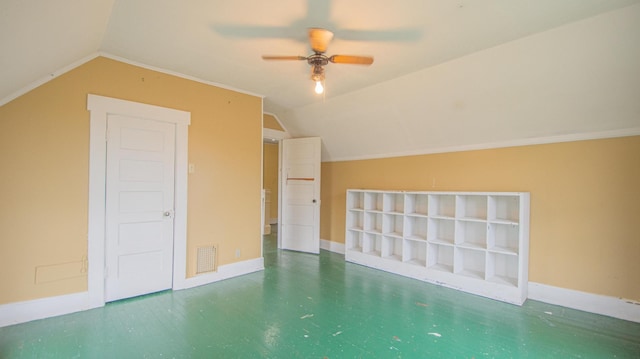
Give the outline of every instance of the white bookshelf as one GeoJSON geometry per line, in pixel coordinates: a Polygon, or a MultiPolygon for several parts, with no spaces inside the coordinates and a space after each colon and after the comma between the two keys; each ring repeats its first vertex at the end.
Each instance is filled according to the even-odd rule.
{"type": "Polygon", "coordinates": [[[511,192],[417,192],[366,190],[347,190],[346,245],[345,260],[352,262],[514,304],[520,305],[527,299],[528,273],[529,193],[511,192]]]}

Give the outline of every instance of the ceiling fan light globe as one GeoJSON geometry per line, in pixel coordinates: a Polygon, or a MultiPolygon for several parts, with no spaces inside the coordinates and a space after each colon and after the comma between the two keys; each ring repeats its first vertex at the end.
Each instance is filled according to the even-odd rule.
{"type": "Polygon", "coordinates": [[[322,94],[324,92],[324,88],[321,81],[316,81],[315,89],[315,93],[318,94],[322,94]]]}

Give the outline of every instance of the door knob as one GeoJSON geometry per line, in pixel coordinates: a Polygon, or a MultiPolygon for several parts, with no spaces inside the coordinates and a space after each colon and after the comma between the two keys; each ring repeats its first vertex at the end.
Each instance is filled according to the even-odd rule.
{"type": "Polygon", "coordinates": [[[317,202],[315,198],[314,200],[313,198],[312,203],[316,203],[317,202]]]}
{"type": "Polygon", "coordinates": [[[170,217],[171,215],[171,211],[166,211],[162,214],[166,217],[170,217]]]}

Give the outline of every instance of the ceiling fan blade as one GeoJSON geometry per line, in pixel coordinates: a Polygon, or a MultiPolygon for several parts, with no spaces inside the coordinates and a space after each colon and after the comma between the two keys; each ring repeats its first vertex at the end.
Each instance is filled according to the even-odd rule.
{"type": "Polygon", "coordinates": [[[371,65],[375,59],[373,57],[367,56],[340,55],[339,55],[334,55],[328,58],[331,63],[350,64],[371,65]]]}
{"type": "Polygon", "coordinates": [[[318,53],[322,53],[326,52],[329,43],[333,37],[333,33],[328,30],[320,28],[309,28],[308,32],[310,45],[313,51],[318,53]]]}
{"type": "Polygon", "coordinates": [[[276,56],[268,55],[264,55],[263,54],[262,59],[267,60],[306,60],[307,58],[303,56],[276,56]]]}

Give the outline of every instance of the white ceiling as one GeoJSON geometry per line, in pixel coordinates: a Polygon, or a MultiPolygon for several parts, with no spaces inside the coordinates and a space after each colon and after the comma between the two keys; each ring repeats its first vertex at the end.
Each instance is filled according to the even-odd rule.
{"type": "MultiPolygon", "coordinates": [[[[526,69],[517,70],[517,54],[533,50],[538,38],[548,37],[540,47],[559,46],[554,39],[566,37],[570,44],[578,35],[569,35],[577,25],[553,35],[548,30],[581,21],[592,21],[607,31],[618,17],[637,23],[638,6],[639,0],[400,0],[391,2],[386,0],[286,0],[272,1],[250,0],[193,0],[182,2],[167,0],[33,0],[3,0],[0,4],[0,72],[0,99],[10,99],[26,87],[97,52],[265,96],[265,111],[275,114],[292,134],[322,136],[324,145],[323,160],[415,153],[437,148],[451,148],[526,138],[581,132],[614,130],[639,125],[628,121],[606,127],[571,123],[563,128],[551,120],[549,132],[523,124],[519,130],[489,131],[484,129],[501,125],[501,119],[469,124],[469,118],[458,113],[475,105],[483,121],[495,114],[492,97],[475,94],[459,95],[465,91],[486,92],[490,87],[470,87],[469,78],[486,83],[497,77],[498,94],[512,94],[511,76],[500,71],[506,68],[516,75],[526,69]],[[330,64],[327,68],[326,95],[314,94],[308,66],[304,61],[267,62],[261,59],[262,54],[307,56],[310,52],[306,39],[307,27],[325,27],[336,33],[327,54],[371,55],[376,59],[372,66],[330,64]],[[424,107],[426,102],[436,98],[453,103],[449,108],[424,107]],[[608,20],[583,20],[608,12],[615,12],[608,20]],[[457,118],[461,123],[444,123],[441,118],[457,118]],[[467,80],[456,78],[462,71],[469,71],[467,80]],[[462,128],[469,129],[462,136],[454,131],[462,128]],[[486,60],[485,67],[473,65],[486,60]],[[632,19],[624,17],[630,8],[632,19]],[[423,86],[415,82],[428,81],[423,86]]],[[[623,30],[617,29],[609,35],[616,36],[623,30]]],[[[497,117],[523,109],[515,108],[497,117]]],[[[558,70],[552,66],[549,73],[558,70]]]]}

